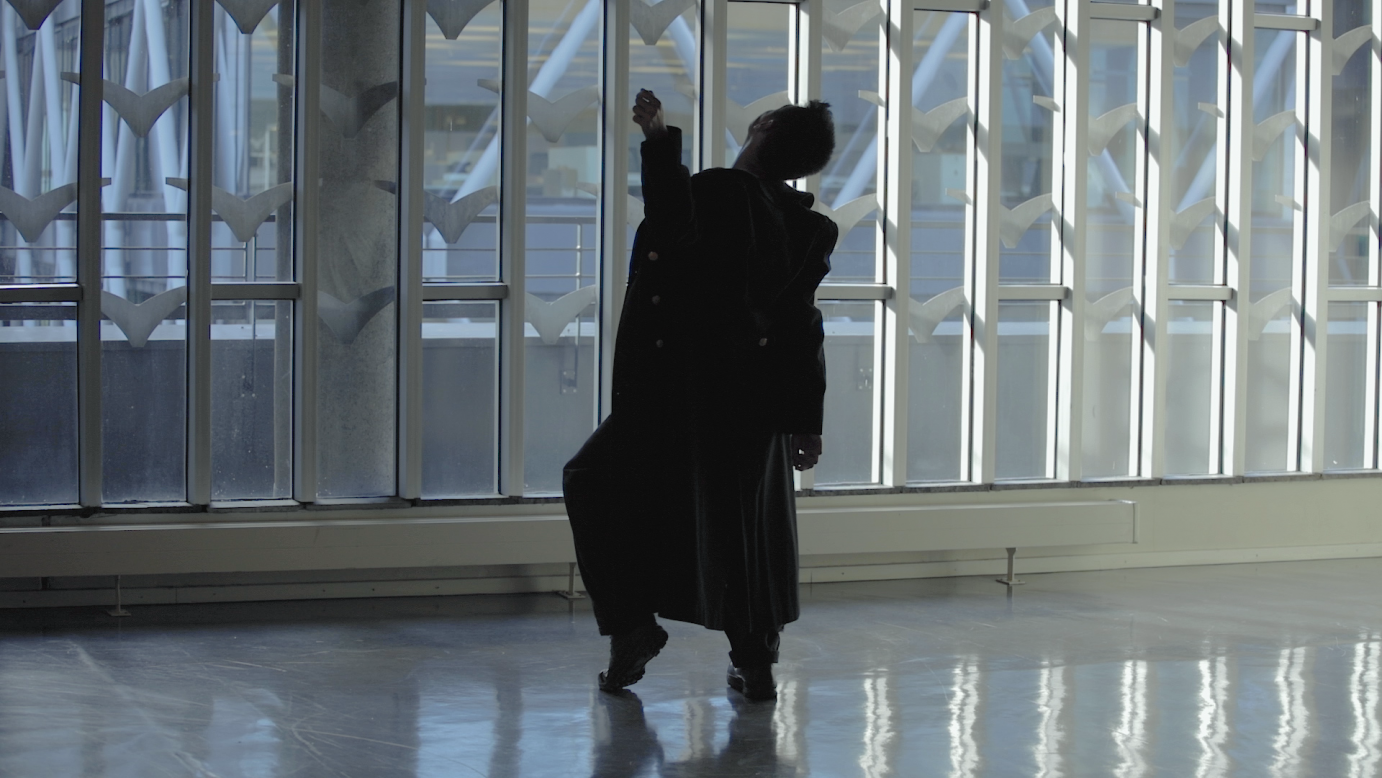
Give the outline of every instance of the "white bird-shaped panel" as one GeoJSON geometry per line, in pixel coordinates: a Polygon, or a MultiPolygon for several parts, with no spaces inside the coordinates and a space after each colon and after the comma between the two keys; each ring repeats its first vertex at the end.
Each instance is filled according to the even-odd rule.
{"type": "Polygon", "coordinates": [[[656,45],[673,21],[685,13],[695,8],[696,0],[662,0],[654,5],[649,5],[642,0],[629,0],[630,23],[645,44],[651,46],[656,45]]]}
{"type": "Polygon", "coordinates": [[[351,344],[364,328],[377,314],[394,301],[394,286],[387,286],[368,293],[347,303],[324,291],[318,291],[318,316],[338,340],[345,344],[351,344]]]}
{"type": "MultiPolygon", "coordinates": [[[[78,195],[76,183],[71,183],[50,190],[32,199],[27,198],[7,188],[0,187],[0,211],[14,226],[27,242],[34,243],[65,208],[75,201],[78,195]]],[[[111,179],[107,178],[101,180],[102,187],[110,184],[111,179]]]]}
{"type": "Polygon", "coordinates": [[[1219,30],[1219,24],[1217,16],[1210,16],[1187,25],[1175,33],[1174,49],[1173,58],[1176,67],[1184,67],[1188,65],[1193,55],[1203,43],[1211,35],[1219,30]]]}
{"type": "MultiPolygon", "coordinates": [[[[959,119],[970,115],[967,98],[956,98],[924,112],[913,107],[912,139],[917,150],[922,153],[928,153],[934,149],[935,144],[946,130],[959,119]]],[[[886,101],[879,93],[861,89],[858,93],[860,98],[883,107],[886,101]]]]}
{"type": "Polygon", "coordinates": [[[1347,32],[1334,39],[1332,50],[1332,75],[1339,76],[1347,63],[1363,44],[1370,42],[1373,38],[1370,26],[1361,26],[1347,32]]]}
{"type": "Polygon", "coordinates": [[[841,238],[849,234],[864,217],[876,210],[878,203],[876,194],[868,194],[850,201],[842,205],[837,209],[831,208],[818,198],[812,206],[813,210],[826,216],[836,224],[841,238]]]}
{"type": "Polygon", "coordinates": [[[1173,215],[1170,226],[1170,238],[1172,248],[1179,250],[1183,247],[1193,232],[1206,218],[1215,213],[1217,208],[1214,198],[1210,197],[1196,202],[1173,215]]]}
{"type": "Polygon", "coordinates": [[[874,24],[882,18],[883,10],[878,0],[865,0],[835,13],[826,10],[821,33],[823,38],[833,51],[842,51],[855,36],[867,25],[874,24]]]}
{"type": "MultiPolygon", "coordinates": [[[[255,236],[259,228],[269,216],[293,198],[294,190],[292,183],[283,183],[244,199],[217,186],[212,186],[212,208],[219,215],[238,241],[247,243],[255,236]]],[[[189,188],[188,179],[168,177],[165,183],[185,191],[189,188]]]]}
{"type": "Polygon", "coordinates": [[[498,186],[491,186],[474,191],[453,202],[424,191],[424,216],[437,230],[449,245],[458,242],[465,230],[483,210],[499,199],[500,192],[498,186]]]}
{"type": "Polygon", "coordinates": [[[1012,20],[1004,9],[1005,23],[1003,46],[1005,56],[1012,60],[1020,59],[1026,49],[1034,37],[1058,21],[1055,6],[1049,6],[1030,13],[1020,19],[1012,20]]]}
{"type": "Polygon", "coordinates": [[[966,305],[965,287],[958,286],[941,293],[923,302],[911,298],[908,308],[910,331],[917,343],[929,343],[937,327],[956,310],[966,305]]]}
{"type": "Polygon", "coordinates": [[[1331,251],[1337,250],[1351,229],[1362,220],[1371,214],[1371,204],[1367,201],[1361,201],[1346,207],[1332,215],[1330,222],[1330,245],[1331,251]]]}
{"type": "Polygon", "coordinates": [[[348,97],[336,90],[323,84],[319,95],[321,111],[327,116],[345,138],[350,139],[355,138],[371,118],[381,109],[399,95],[399,85],[397,81],[390,81],[367,88],[353,97],[348,97]]]}
{"type": "Polygon", "coordinates": [[[556,345],[566,326],[574,320],[587,308],[598,300],[600,289],[596,286],[587,286],[576,290],[561,297],[551,303],[546,303],[531,293],[525,293],[525,319],[532,325],[545,345],[556,345]]]}
{"type": "MultiPolygon", "coordinates": [[[[143,94],[138,94],[113,81],[103,79],[103,99],[126,123],[137,137],[146,137],[157,120],[180,99],[188,93],[191,80],[185,77],[176,79],[143,94]]],[[[79,84],[79,73],[63,72],[60,78],[74,84],[79,84]]]]}
{"type": "Polygon", "coordinates": [[[533,124],[550,144],[558,141],[572,122],[591,106],[598,103],[600,95],[598,87],[588,86],[574,91],[554,101],[550,101],[529,91],[528,96],[528,114],[533,124]]]}
{"type": "Polygon", "coordinates": [[[1103,153],[1115,135],[1131,122],[1139,116],[1139,106],[1135,103],[1130,103],[1113,109],[1098,117],[1091,120],[1088,136],[1088,148],[1091,156],[1097,156],[1103,153]]]}
{"type": "Polygon", "coordinates": [[[1294,110],[1288,110],[1274,115],[1255,125],[1253,132],[1253,161],[1258,162],[1262,161],[1275,141],[1288,128],[1293,126],[1296,122],[1296,115],[1294,110]]]}
{"type": "Polygon", "coordinates": [[[241,33],[248,35],[253,33],[268,11],[278,4],[278,0],[218,0],[219,4],[235,22],[241,33]]]}
{"type": "Polygon", "coordinates": [[[1285,287],[1265,296],[1250,306],[1248,326],[1248,335],[1250,340],[1259,341],[1268,324],[1284,311],[1292,308],[1294,302],[1291,287],[1285,287]]]}
{"type": "Polygon", "coordinates": [[[63,0],[9,0],[10,4],[31,31],[38,31],[52,12],[63,0]]]}
{"type": "Polygon", "coordinates": [[[141,303],[136,304],[105,290],[101,294],[101,312],[119,327],[133,348],[143,348],[158,325],[185,303],[187,298],[187,287],[183,286],[167,290],[141,303]]]}
{"type": "MultiPolygon", "coordinates": [[[[578,89],[552,102],[530,91],[528,93],[528,115],[534,125],[548,142],[553,143],[558,142],[572,121],[593,104],[598,104],[600,97],[598,88],[594,86],[578,89]]],[[[477,85],[492,92],[501,93],[503,84],[502,79],[496,78],[477,79],[477,85]]]]}
{"type": "Polygon", "coordinates": [[[1035,220],[1053,208],[1054,204],[1052,193],[1047,193],[1027,200],[1010,210],[1000,204],[998,207],[1000,215],[1000,237],[1004,246],[1009,249],[1016,248],[1022,237],[1031,227],[1035,220]]]}
{"type": "Polygon", "coordinates": [[[1110,322],[1121,312],[1134,303],[1134,289],[1131,285],[1114,291],[1093,302],[1087,304],[1085,312],[1085,330],[1086,340],[1092,341],[1097,340],[1106,325],[1110,322]]]}
{"type": "Polygon", "coordinates": [[[482,10],[492,4],[495,0],[427,0],[427,12],[433,19],[447,40],[456,40],[469,22],[482,10]]]}

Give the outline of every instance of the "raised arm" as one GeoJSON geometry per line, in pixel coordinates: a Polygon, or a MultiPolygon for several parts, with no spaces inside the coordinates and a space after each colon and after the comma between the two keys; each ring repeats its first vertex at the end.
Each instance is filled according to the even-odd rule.
{"type": "Polygon", "coordinates": [[[645,137],[641,150],[645,225],[653,229],[655,234],[678,241],[690,240],[694,237],[695,213],[689,172],[681,163],[681,132],[679,128],[666,126],[660,102],[650,90],[640,90],[633,108],[633,119],[643,130],[645,137]]]}

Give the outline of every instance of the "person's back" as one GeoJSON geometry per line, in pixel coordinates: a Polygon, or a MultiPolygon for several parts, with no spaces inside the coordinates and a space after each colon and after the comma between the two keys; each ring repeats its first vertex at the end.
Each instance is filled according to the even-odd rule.
{"type": "Polygon", "coordinates": [[[798,616],[795,511],[791,469],[812,467],[820,450],[821,417],[825,384],[821,317],[812,300],[838,235],[832,221],[809,210],[812,196],[792,191],[768,150],[791,148],[791,138],[775,146],[769,131],[786,110],[806,112],[810,129],[816,129],[810,166],[824,166],[834,142],[827,106],[789,107],[759,117],[735,169],[713,169],[691,177],[680,163],[680,131],[663,127],[655,96],[643,91],[634,115],[648,136],[642,148],[645,219],[638,231],[616,346],[612,413],[565,469],[564,489],[580,566],[602,634],[612,635],[611,667],[601,675],[601,689],[614,690],[635,683],[667,638],[653,614],[727,631],[732,644],[730,681],[752,698],[770,698],[778,631],[798,616]]]}

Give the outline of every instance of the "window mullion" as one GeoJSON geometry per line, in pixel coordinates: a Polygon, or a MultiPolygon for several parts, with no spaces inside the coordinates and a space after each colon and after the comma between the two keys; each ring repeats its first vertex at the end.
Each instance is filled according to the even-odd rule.
{"type": "Polygon", "coordinates": [[[1157,18],[1148,24],[1148,78],[1143,82],[1147,91],[1147,118],[1145,166],[1146,192],[1142,210],[1146,237],[1141,278],[1142,365],[1140,430],[1137,473],[1144,477],[1160,478],[1165,474],[1166,427],[1158,422],[1167,412],[1167,365],[1169,299],[1168,272],[1171,216],[1174,212],[1174,153],[1169,134],[1174,118],[1174,52],[1176,36],[1175,0],[1159,0],[1157,18]]]}
{"type": "Polygon", "coordinates": [[[190,19],[190,58],[191,78],[189,116],[188,239],[187,350],[187,425],[186,500],[195,505],[208,505],[211,497],[211,256],[211,200],[213,167],[214,85],[214,3],[210,0],[192,0],[190,19]]]}
{"type": "Polygon", "coordinates": [[[522,0],[506,0],[503,5],[503,88],[501,101],[500,280],[508,284],[509,295],[500,305],[500,378],[499,387],[500,443],[499,492],[504,495],[519,496],[524,492],[524,438],[525,304],[526,284],[525,251],[527,90],[522,86],[528,84],[528,4],[522,0]]]}
{"type": "Polygon", "coordinates": [[[321,117],[320,110],[322,7],[318,2],[300,2],[298,6],[296,96],[297,151],[294,156],[297,191],[294,231],[296,274],[302,293],[295,306],[293,426],[294,430],[294,500],[305,503],[316,502],[318,493],[317,418],[318,374],[317,351],[320,324],[318,317],[318,228],[320,205],[320,146],[321,117]]]}
{"type": "Polygon", "coordinates": [[[403,23],[400,127],[398,251],[399,261],[398,351],[397,482],[398,496],[404,499],[419,499],[422,491],[422,325],[424,296],[422,286],[423,180],[423,157],[425,92],[426,0],[403,0],[403,23]]]}
{"type": "Polygon", "coordinates": [[[974,345],[972,379],[969,480],[984,483],[994,481],[996,468],[998,323],[1000,232],[1003,72],[1003,4],[991,4],[978,14],[977,49],[977,89],[970,91],[975,104],[977,132],[974,179],[974,258],[966,279],[972,305],[970,316],[974,345]]]}
{"type": "Polygon", "coordinates": [[[78,307],[77,349],[79,457],[79,500],[85,507],[99,507],[102,503],[102,381],[100,329],[103,267],[101,178],[103,77],[104,73],[105,3],[99,0],[88,0],[81,5],[78,138],[77,278],[83,292],[78,307]]]}
{"type": "MultiPolygon", "coordinates": [[[[1304,182],[1305,225],[1304,280],[1302,310],[1301,349],[1296,352],[1301,360],[1299,399],[1299,469],[1304,472],[1321,472],[1325,469],[1326,369],[1328,317],[1329,258],[1332,252],[1330,217],[1334,210],[1330,196],[1329,173],[1332,169],[1330,144],[1307,141],[1304,182]]],[[[1332,138],[1332,108],[1333,86],[1332,64],[1333,2],[1311,3],[1312,14],[1320,21],[1319,28],[1307,34],[1309,56],[1300,58],[1308,79],[1299,79],[1297,83],[1308,84],[1308,88],[1298,91],[1298,107],[1303,103],[1307,139],[1332,138]]]]}
{"type": "Polygon", "coordinates": [[[1048,466],[1047,474],[1059,480],[1078,481],[1082,476],[1082,454],[1085,293],[1087,188],[1089,107],[1091,27],[1088,2],[1070,0],[1055,7],[1065,35],[1056,37],[1057,48],[1054,95],[1061,105],[1058,120],[1064,131],[1053,134],[1052,171],[1061,171],[1060,191],[1053,199],[1058,205],[1058,228],[1051,231],[1060,262],[1052,262],[1052,283],[1065,285],[1070,291],[1059,306],[1060,336],[1051,338],[1056,391],[1050,395],[1053,406],[1048,413],[1048,430],[1054,424],[1054,467],[1048,466]]]}
{"type": "Polygon", "coordinates": [[[599,328],[599,374],[597,400],[597,419],[602,421],[612,411],[612,382],[615,340],[628,279],[629,140],[630,126],[628,97],[631,93],[630,69],[630,36],[629,3],[642,0],[614,0],[606,4],[602,69],[602,130],[603,178],[601,186],[600,231],[597,270],[601,296],[599,328]]]}
{"type": "Polygon", "coordinates": [[[1225,63],[1228,99],[1226,116],[1220,118],[1219,148],[1227,150],[1225,185],[1225,281],[1236,292],[1225,305],[1223,333],[1224,351],[1222,365],[1223,375],[1221,472],[1227,475],[1242,475],[1246,466],[1246,423],[1248,324],[1251,313],[1250,293],[1252,190],[1253,164],[1251,149],[1253,122],[1253,93],[1254,35],[1252,5],[1248,3],[1225,2],[1220,9],[1221,28],[1229,33],[1221,48],[1225,63]]]}
{"type": "Polygon", "coordinates": [[[911,303],[910,276],[912,205],[912,92],[915,12],[911,0],[891,0],[888,11],[886,81],[883,85],[887,98],[885,115],[878,125],[882,134],[880,145],[885,151],[877,173],[883,183],[881,210],[886,216],[881,220],[882,256],[877,265],[878,281],[893,289],[892,298],[882,303],[883,315],[875,342],[878,354],[875,361],[876,389],[882,395],[875,399],[875,452],[881,451],[881,471],[873,479],[887,486],[905,486],[907,475],[908,404],[907,400],[908,362],[910,354],[908,307],[911,303]]]}
{"type": "Polygon", "coordinates": [[[726,152],[724,132],[727,107],[726,98],[729,0],[701,0],[701,67],[698,73],[695,125],[696,129],[694,167],[696,171],[723,166],[726,152]]]}
{"type": "MultiPolygon", "coordinates": [[[[1377,304],[1368,305],[1364,407],[1364,437],[1363,468],[1378,468],[1379,406],[1379,350],[1382,346],[1382,312],[1377,304]]],[[[1382,61],[1375,54],[1370,60],[1369,147],[1369,158],[1375,166],[1382,159],[1382,61]]],[[[1369,178],[1370,223],[1367,243],[1368,269],[1368,286],[1377,287],[1382,280],[1379,276],[1379,216],[1382,212],[1382,176],[1372,174],[1369,178]]],[[[1368,0],[1371,13],[1372,40],[1376,41],[1382,33],[1382,0],[1368,0]]]]}

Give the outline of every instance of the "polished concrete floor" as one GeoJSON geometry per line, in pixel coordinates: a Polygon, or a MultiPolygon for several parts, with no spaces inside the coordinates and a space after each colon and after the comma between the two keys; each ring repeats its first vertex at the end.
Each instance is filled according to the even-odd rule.
{"type": "Polygon", "coordinates": [[[779,702],[748,704],[724,686],[725,645],[721,634],[670,622],[671,642],[632,693],[613,697],[594,690],[606,651],[586,605],[538,595],[148,607],[116,620],[98,610],[0,611],[0,776],[15,778],[202,776],[516,776],[1135,776],[1381,776],[1382,772],[1382,559],[1032,575],[1011,595],[988,577],[821,585],[803,589],[803,618],[784,633],[779,702]]]}

